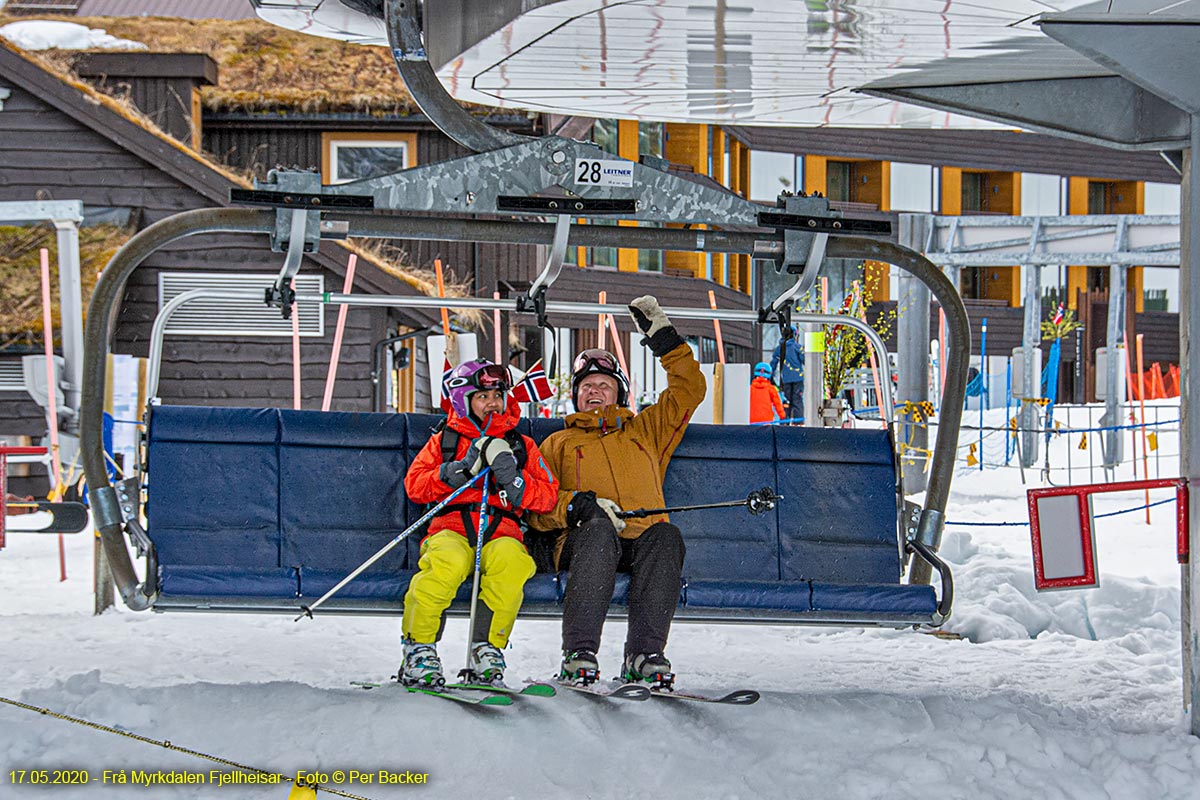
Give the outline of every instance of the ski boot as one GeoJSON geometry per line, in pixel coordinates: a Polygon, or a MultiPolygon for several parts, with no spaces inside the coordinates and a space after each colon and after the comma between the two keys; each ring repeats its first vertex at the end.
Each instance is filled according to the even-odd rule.
{"type": "Polygon", "coordinates": [[[599,676],[598,664],[595,652],[587,649],[580,649],[571,651],[565,651],[559,674],[559,680],[584,685],[588,685],[596,681],[599,676]]]}
{"type": "Polygon", "coordinates": [[[398,677],[400,683],[406,686],[417,686],[425,688],[440,689],[445,683],[443,669],[434,644],[425,644],[406,641],[403,643],[404,661],[400,669],[398,677]]]}
{"type": "Polygon", "coordinates": [[[502,651],[488,642],[477,642],[472,645],[470,663],[459,675],[465,682],[503,685],[504,672],[506,665],[502,651]]]}
{"type": "Polygon", "coordinates": [[[622,679],[627,682],[648,682],[652,689],[672,690],[675,676],[671,669],[671,664],[662,652],[651,653],[629,654],[625,658],[622,671],[622,679]]]}

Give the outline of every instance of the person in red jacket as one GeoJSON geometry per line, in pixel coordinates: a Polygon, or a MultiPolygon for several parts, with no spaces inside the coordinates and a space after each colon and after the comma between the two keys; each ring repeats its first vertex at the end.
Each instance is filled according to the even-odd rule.
{"type": "Polygon", "coordinates": [[[750,410],[749,419],[750,423],[769,422],[784,418],[785,414],[779,391],[771,381],[771,375],[772,371],[770,365],[764,362],[759,362],[755,366],[750,388],[750,410]]]}
{"type": "MultiPolygon", "coordinates": [[[[512,383],[507,369],[483,359],[459,364],[448,379],[450,407],[444,429],[433,434],[413,462],[405,478],[406,495],[415,503],[436,503],[467,483],[485,467],[490,467],[487,527],[482,536],[480,594],[468,668],[479,681],[501,683],[505,666],[503,652],[523,600],[523,585],[535,573],[535,564],[522,541],[527,511],[545,512],[553,509],[558,499],[558,484],[533,440],[514,431],[520,416],[518,404],[507,395],[512,383]]],[[[412,579],[405,595],[402,628],[404,659],[399,678],[406,685],[440,686],[445,680],[436,647],[444,623],[443,616],[461,584],[474,573],[474,547],[479,533],[482,486],[472,486],[430,522],[429,534],[421,543],[418,573],[412,579]]]]}

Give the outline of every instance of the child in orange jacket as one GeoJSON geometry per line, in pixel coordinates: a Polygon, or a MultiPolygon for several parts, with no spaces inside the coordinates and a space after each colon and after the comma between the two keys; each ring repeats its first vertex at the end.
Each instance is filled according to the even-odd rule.
{"type": "MultiPolygon", "coordinates": [[[[505,664],[502,653],[523,600],[523,585],[535,573],[535,565],[523,542],[524,518],[527,511],[547,512],[557,504],[558,484],[533,440],[514,431],[519,419],[519,405],[507,395],[512,383],[506,368],[482,359],[458,365],[449,378],[450,407],[444,429],[434,434],[414,460],[404,480],[408,497],[415,503],[437,503],[490,466],[487,528],[482,537],[479,601],[468,669],[482,682],[502,683],[505,664]],[[442,451],[445,437],[457,437],[452,456],[442,451]]],[[[472,486],[430,522],[429,535],[421,542],[419,571],[412,579],[405,596],[402,626],[404,659],[399,678],[406,685],[440,686],[445,680],[436,648],[446,610],[462,583],[474,573],[474,545],[479,529],[482,486],[472,486]]]]}
{"type": "Polygon", "coordinates": [[[769,422],[784,418],[785,414],[783,405],[779,395],[779,391],[771,381],[771,366],[764,362],[760,362],[755,365],[754,372],[750,388],[750,423],[769,422]]]}

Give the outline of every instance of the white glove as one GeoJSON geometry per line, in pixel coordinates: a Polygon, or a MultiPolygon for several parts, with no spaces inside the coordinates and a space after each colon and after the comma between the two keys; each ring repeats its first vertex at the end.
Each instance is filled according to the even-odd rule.
{"type": "Polygon", "coordinates": [[[659,331],[672,325],[661,308],[656,298],[650,295],[646,295],[635,299],[629,303],[630,314],[638,328],[644,336],[649,338],[659,331]]]}
{"type": "Polygon", "coordinates": [[[626,528],[626,521],[618,517],[616,513],[622,510],[619,504],[614,501],[607,498],[597,497],[596,503],[605,513],[613,524],[618,534],[626,528]]]}

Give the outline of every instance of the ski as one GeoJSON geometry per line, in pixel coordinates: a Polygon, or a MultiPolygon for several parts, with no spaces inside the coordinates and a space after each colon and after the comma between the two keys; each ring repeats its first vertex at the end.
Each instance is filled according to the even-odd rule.
{"type": "Polygon", "coordinates": [[[514,704],[512,698],[503,693],[494,693],[483,696],[473,696],[455,693],[448,687],[442,690],[415,686],[404,686],[395,680],[384,683],[369,681],[350,681],[351,685],[364,689],[371,689],[392,686],[413,693],[437,697],[471,705],[498,706],[506,706],[514,704]]]}
{"type": "Polygon", "coordinates": [[[547,683],[537,682],[531,682],[520,688],[486,683],[459,683],[447,684],[445,688],[452,690],[478,691],[489,692],[510,696],[541,697],[553,697],[556,693],[555,687],[547,683]]]}
{"type": "Polygon", "coordinates": [[[88,507],[78,502],[53,502],[43,501],[25,502],[20,501],[7,503],[5,507],[30,513],[37,512],[49,512],[52,518],[49,522],[36,529],[27,529],[10,524],[10,531],[16,533],[77,533],[87,527],[89,519],[88,507]]]}
{"type": "Polygon", "coordinates": [[[744,689],[732,691],[722,695],[691,692],[684,692],[662,689],[653,689],[649,690],[651,695],[656,697],[700,702],[736,705],[750,705],[761,699],[758,691],[744,689]]]}
{"type": "Polygon", "coordinates": [[[650,697],[650,691],[646,686],[632,683],[616,683],[609,685],[596,683],[584,685],[561,681],[555,681],[556,685],[577,692],[597,697],[643,701],[650,697]]]}

